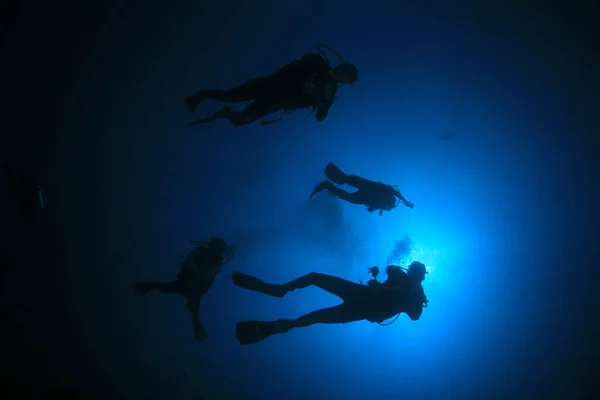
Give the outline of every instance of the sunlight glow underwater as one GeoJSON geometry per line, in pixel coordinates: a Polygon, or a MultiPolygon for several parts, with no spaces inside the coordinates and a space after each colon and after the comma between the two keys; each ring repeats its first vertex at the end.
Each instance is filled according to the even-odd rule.
{"type": "Polygon", "coordinates": [[[415,245],[409,236],[405,236],[404,238],[396,241],[386,260],[386,265],[397,265],[403,267],[408,267],[412,262],[417,261],[425,264],[427,272],[427,279],[434,277],[436,269],[436,260],[438,259],[440,252],[438,249],[425,247],[420,244],[415,245]]]}

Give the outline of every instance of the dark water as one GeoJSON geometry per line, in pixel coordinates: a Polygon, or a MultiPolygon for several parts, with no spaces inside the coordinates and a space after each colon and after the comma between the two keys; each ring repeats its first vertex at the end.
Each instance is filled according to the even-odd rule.
{"type": "MultiPolygon", "coordinates": [[[[581,398],[589,383],[596,352],[597,314],[588,287],[596,234],[592,205],[597,204],[592,154],[599,125],[598,41],[594,41],[592,11],[524,2],[493,2],[496,6],[440,2],[282,2],[182,3],[129,1],[87,5],[26,2],[5,9],[2,42],[6,130],[16,135],[3,136],[2,157],[30,169],[43,186],[46,206],[27,221],[18,214],[7,176],[2,176],[3,308],[8,324],[3,376],[24,391],[60,385],[78,387],[88,398],[255,399],[265,398],[308,399],[404,398],[434,399],[581,398]],[[416,323],[403,315],[388,328],[366,322],[305,327],[245,348],[237,344],[234,327],[237,320],[291,318],[338,302],[334,297],[311,288],[278,300],[237,289],[228,278],[233,269],[280,283],[315,270],[355,281],[368,279],[368,266],[421,260],[429,270],[424,287],[431,304],[416,323]],[[226,88],[261,75],[313,50],[318,41],[331,45],[359,67],[359,79],[353,87],[344,87],[324,123],[298,112],[273,125],[235,128],[223,121],[190,129],[183,97],[201,88],[226,88]],[[211,337],[204,343],[195,343],[183,299],[156,294],[138,299],[133,290],[133,281],[172,279],[192,241],[218,235],[237,245],[237,252],[202,302],[202,320],[211,337]],[[349,173],[397,185],[415,209],[401,207],[381,217],[323,195],[306,200],[330,160],[349,173]]],[[[214,112],[220,104],[206,101],[197,114],[214,112]]]]}

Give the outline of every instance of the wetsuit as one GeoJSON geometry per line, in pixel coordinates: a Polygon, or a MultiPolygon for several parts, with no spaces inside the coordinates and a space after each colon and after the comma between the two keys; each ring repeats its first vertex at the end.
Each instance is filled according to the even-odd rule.
{"type": "Polygon", "coordinates": [[[316,118],[320,121],[325,119],[332,104],[337,90],[337,84],[329,73],[331,68],[328,62],[321,56],[317,54],[309,54],[282,67],[271,75],[251,80],[229,90],[204,90],[186,98],[187,105],[193,111],[203,100],[207,98],[228,102],[242,102],[253,101],[243,111],[232,111],[225,108],[211,116],[197,121],[191,122],[190,125],[212,122],[217,118],[227,118],[236,126],[246,125],[277,111],[289,111],[311,107],[316,109],[316,118]]]}
{"type": "Polygon", "coordinates": [[[287,292],[311,286],[316,286],[340,298],[344,303],[335,306],[314,311],[295,319],[282,319],[270,322],[258,321],[247,321],[236,323],[236,334],[241,344],[250,344],[255,343],[277,333],[284,333],[292,329],[320,323],[327,324],[335,324],[366,320],[373,322],[382,322],[402,312],[407,313],[412,320],[418,320],[422,314],[423,303],[426,299],[421,284],[408,278],[405,273],[405,277],[390,279],[383,283],[372,281],[367,285],[362,285],[334,276],[318,273],[311,273],[282,285],[268,284],[254,277],[235,272],[232,277],[233,282],[240,287],[278,297],[283,297],[287,292]]]}

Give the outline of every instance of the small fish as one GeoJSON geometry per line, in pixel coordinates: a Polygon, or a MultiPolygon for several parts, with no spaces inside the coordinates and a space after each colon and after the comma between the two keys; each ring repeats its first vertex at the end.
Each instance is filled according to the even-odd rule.
{"type": "Polygon", "coordinates": [[[41,208],[45,208],[45,204],[41,188],[41,187],[38,183],[37,188],[38,199],[41,207],[41,208]]]}
{"type": "Polygon", "coordinates": [[[453,138],[454,138],[455,134],[453,133],[445,135],[444,135],[440,137],[440,139],[445,141],[450,140],[453,138]]]}

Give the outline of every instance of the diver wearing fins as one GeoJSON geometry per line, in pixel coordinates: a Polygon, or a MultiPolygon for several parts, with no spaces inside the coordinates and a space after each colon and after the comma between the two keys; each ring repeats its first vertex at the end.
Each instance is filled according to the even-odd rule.
{"type": "Polygon", "coordinates": [[[175,281],[167,282],[139,282],[135,284],[136,292],[141,296],[153,290],[157,290],[163,293],[179,294],[186,297],[186,306],[192,315],[193,328],[196,341],[204,341],[208,336],[199,318],[200,300],[208,291],[214,280],[219,273],[223,264],[229,260],[228,252],[229,248],[224,239],[216,237],[206,242],[191,241],[196,247],[186,255],[185,259],[181,263],[182,267],[175,281]]]}
{"type": "Polygon", "coordinates": [[[277,119],[260,122],[260,125],[266,125],[279,121],[286,115],[296,110],[312,107],[311,113],[316,110],[316,119],[322,121],[326,118],[330,108],[336,98],[336,94],[340,84],[353,84],[358,78],[358,71],[355,65],[344,61],[342,57],[333,49],[318,43],[317,48],[320,54],[308,54],[282,67],[270,75],[254,79],[228,90],[202,90],[184,99],[192,114],[204,99],[213,99],[225,102],[253,102],[241,111],[232,111],[229,107],[225,107],[211,115],[195,121],[189,122],[190,126],[212,122],[219,118],[224,118],[229,120],[237,127],[254,122],[272,113],[279,111],[284,111],[283,115],[277,119]],[[341,63],[333,69],[321,48],[329,49],[339,57],[341,63]]]}
{"type": "Polygon", "coordinates": [[[324,171],[326,176],[329,180],[320,182],[314,189],[309,198],[326,189],[339,198],[354,204],[367,206],[367,211],[372,212],[378,209],[380,217],[385,211],[390,211],[398,205],[398,201],[402,202],[406,207],[413,208],[414,204],[407,201],[402,195],[397,187],[373,181],[354,175],[347,175],[332,163],[328,163],[324,171]],[[357,191],[350,193],[333,185],[333,183],[340,185],[346,184],[357,189],[357,191]]]}
{"type": "Polygon", "coordinates": [[[270,284],[251,276],[237,272],[232,273],[232,281],[239,287],[277,297],[283,297],[289,292],[311,286],[315,286],[341,298],[343,303],[339,305],[314,311],[295,319],[280,319],[272,322],[260,321],[245,321],[236,323],[236,336],[241,345],[257,343],[275,334],[281,334],[295,328],[307,327],[316,324],[340,324],[364,320],[386,326],[394,322],[385,324],[381,322],[405,312],[411,320],[416,321],[421,317],[423,307],[427,307],[428,302],[421,283],[427,273],[425,265],[419,262],[412,262],[407,269],[392,264],[386,268],[388,279],[382,283],[378,281],[379,267],[368,268],[373,277],[367,285],[355,283],[334,276],[313,272],[284,284],[270,284]]]}

